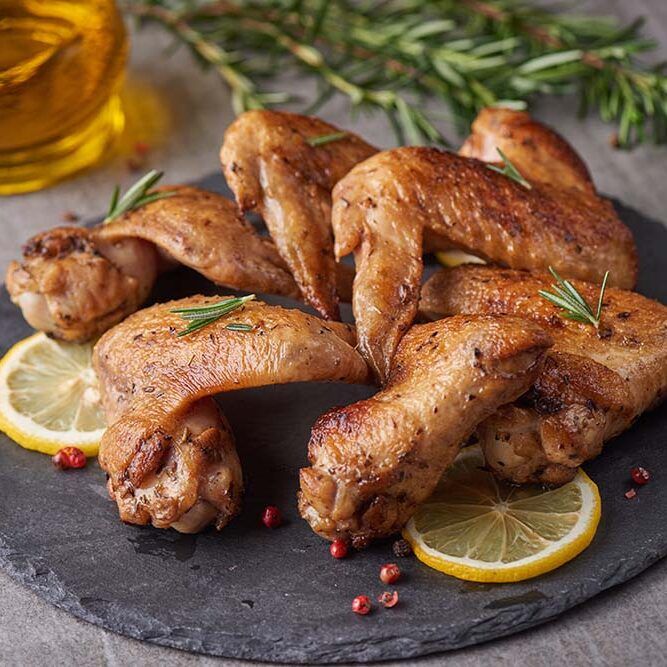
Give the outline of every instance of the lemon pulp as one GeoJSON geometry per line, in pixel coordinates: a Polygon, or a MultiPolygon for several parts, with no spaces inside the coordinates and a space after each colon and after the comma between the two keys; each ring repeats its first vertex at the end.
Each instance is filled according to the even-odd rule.
{"type": "Polygon", "coordinates": [[[77,446],[88,455],[96,455],[105,424],[100,403],[96,376],[92,368],[92,344],[79,345],[54,341],[41,332],[16,344],[0,362],[0,429],[23,447],[52,455],[64,446],[77,446]]]}
{"type": "Polygon", "coordinates": [[[516,581],[540,575],[561,565],[579,554],[592,540],[600,518],[600,500],[597,487],[583,471],[579,471],[573,481],[559,488],[549,489],[534,486],[514,487],[498,481],[485,469],[481,451],[474,446],[463,451],[450,470],[446,472],[432,496],[419,508],[404,530],[404,536],[412,545],[418,558],[430,566],[459,578],[475,581],[499,582],[516,581]]]}

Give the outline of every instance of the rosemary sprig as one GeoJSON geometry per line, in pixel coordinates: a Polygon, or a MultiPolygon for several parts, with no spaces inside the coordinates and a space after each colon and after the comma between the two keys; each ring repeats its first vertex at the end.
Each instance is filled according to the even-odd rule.
{"type": "Polygon", "coordinates": [[[513,180],[528,189],[532,188],[531,184],[527,181],[500,148],[495,147],[503,162],[503,167],[499,167],[495,165],[489,164],[486,165],[488,168],[513,180]]]}
{"type": "MultiPolygon", "coordinates": [[[[217,303],[207,305],[198,307],[184,308],[176,308],[169,311],[172,313],[177,314],[184,320],[188,322],[186,328],[177,333],[178,337],[186,336],[215,322],[224,316],[238,309],[249,301],[254,300],[256,295],[252,294],[247,296],[225,299],[217,303]]],[[[241,323],[230,323],[226,328],[230,330],[239,331],[250,331],[253,327],[249,325],[241,323]]]]}
{"type": "Polygon", "coordinates": [[[340,140],[346,137],[349,133],[342,131],[341,132],[331,133],[329,134],[311,137],[307,139],[307,143],[312,147],[316,147],[340,140]]]}
{"type": "Polygon", "coordinates": [[[295,98],[290,93],[264,91],[265,82],[276,80],[276,73],[298,68],[310,75],[318,85],[317,97],[305,105],[312,114],[334,94],[346,95],[354,110],[377,110],[387,115],[401,143],[447,143],[430,113],[423,110],[422,100],[427,96],[445,102],[461,133],[468,130],[470,121],[482,106],[500,105],[524,109],[537,95],[581,95],[581,115],[595,110],[603,120],[617,124],[617,144],[625,147],[645,140],[650,134],[656,142],[667,142],[667,78],[662,67],[646,65],[639,58],[657,46],[641,34],[641,21],[625,27],[613,19],[567,13],[561,5],[546,6],[527,0],[388,0],[358,3],[343,0],[121,0],[126,13],[161,24],[191,49],[202,63],[213,68],[231,90],[235,111],[278,105],[295,98]]]}
{"type": "Polygon", "coordinates": [[[605,272],[600,291],[596,311],[594,312],[589,304],[570,282],[562,278],[553,268],[549,267],[550,272],[557,282],[552,285],[553,293],[545,290],[539,290],[538,294],[563,310],[561,315],[568,319],[587,324],[591,324],[597,329],[599,329],[604,296],[609,275],[609,271],[605,272]]]}
{"type": "Polygon", "coordinates": [[[175,195],[176,191],[153,192],[149,192],[152,187],[162,178],[164,172],[159,172],[155,170],[151,170],[140,179],[121,197],[120,194],[120,187],[116,186],[113,193],[107,214],[103,222],[106,223],[122,215],[127,212],[141,207],[152,202],[175,195]]]}

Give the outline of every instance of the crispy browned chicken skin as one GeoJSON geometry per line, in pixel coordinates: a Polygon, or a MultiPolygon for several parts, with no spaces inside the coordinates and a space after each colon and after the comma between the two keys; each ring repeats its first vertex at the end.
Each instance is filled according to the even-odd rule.
{"type": "Polygon", "coordinates": [[[299,290],[270,239],[261,237],[243,217],[233,203],[220,195],[191,187],[168,186],[160,189],[178,190],[176,196],[156,201],[126,214],[108,224],[89,229],[74,227],[59,227],[35,236],[25,245],[21,262],[11,262],[7,274],[7,284],[12,300],[21,307],[25,318],[34,327],[64,340],[83,341],[95,337],[137,309],[147,298],[158,274],[168,261],[183,264],[201,273],[214,282],[227,287],[294,297],[299,297],[299,290]]]}
{"type": "Polygon", "coordinates": [[[340,132],[338,128],[317,118],[278,111],[256,110],[241,114],[227,129],[220,155],[225,177],[243,211],[255,211],[262,216],[281,255],[289,267],[306,300],[326,319],[339,319],[339,314],[331,221],[331,191],[334,185],[356,164],[373,154],[377,150],[352,133],[346,133],[341,139],[313,147],[307,140],[340,132]]]}
{"type": "MultiPolygon", "coordinates": [[[[423,265],[424,235],[428,233],[431,247],[457,247],[477,256],[515,268],[544,271],[550,264],[564,276],[599,281],[608,269],[612,284],[631,288],[636,278],[636,255],[631,233],[618,219],[610,203],[585,188],[567,187],[535,179],[545,177],[547,169],[522,174],[533,184],[530,189],[494,171],[481,161],[430,148],[413,147],[381,152],[353,168],[334,188],[332,218],[337,258],[354,253],[357,272],[354,283],[353,306],[361,350],[382,382],[386,378],[395,348],[416,314],[423,265]]],[[[539,158],[531,147],[526,165],[539,158]]]]}
{"type": "Polygon", "coordinates": [[[140,310],[104,335],[94,348],[94,361],[109,425],[100,445],[99,463],[108,475],[108,489],[117,503],[122,521],[195,531],[212,521],[222,528],[238,510],[242,486],[241,474],[229,429],[209,395],[236,389],[303,381],[323,381],[368,382],[369,374],[366,364],[354,348],[355,339],[352,327],[338,323],[329,324],[303,312],[253,302],[186,338],[176,336],[185,323],[170,309],[199,306],[219,300],[197,296],[140,310]],[[234,322],[252,325],[252,331],[233,331],[225,328],[234,322]]]}
{"type": "MultiPolygon", "coordinates": [[[[600,328],[564,319],[557,308],[539,295],[538,290],[550,289],[553,280],[548,276],[491,267],[468,265],[435,273],[423,286],[420,312],[432,319],[462,313],[505,314],[526,317],[549,329],[555,342],[547,357],[543,370],[528,394],[514,405],[502,407],[479,427],[478,432],[489,464],[497,474],[514,482],[564,483],[573,477],[578,466],[599,454],[605,442],[628,428],[640,414],[658,404],[667,394],[667,307],[633,292],[613,288],[606,290],[600,328]]],[[[574,280],[577,290],[592,304],[596,303],[600,287],[574,280]]]]}
{"type": "Polygon", "coordinates": [[[300,512],[316,532],[329,539],[351,538],[356,545],[363,545],[372,539],[392,534],[401,528],[417,507],[432,491],[443,471],[451,464],[461,445],[479,423],[501,406],[523,394],[536,378],[543,355],[551,343],[549,336],[536,324],[515,318],[475,316],[457,316],[429,324],[413,326],[400,342],[386,387],[370,399],[332,410],[321,417],[314,426],[309,445],[309,460],[312,467],[301,470],[300,512]]]}
{"type": "Polygon", "coordinates": [[[472,132],[459,150],[459,154],[491,163],[502,161],[498,149],[502,151],[516,168],[531,181],[554,184],[562,188],[572,188],[595,196],[595,188],[588,169],[576,151],[557,133],[547,126],[532,119],[528,113],[500,108],[486,108],[481,110],[472,125],[472,132]]]}

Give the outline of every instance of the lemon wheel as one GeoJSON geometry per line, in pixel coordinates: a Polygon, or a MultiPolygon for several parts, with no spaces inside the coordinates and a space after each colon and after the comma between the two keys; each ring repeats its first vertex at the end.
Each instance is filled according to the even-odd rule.
{"type": "Polygon", "coordinates": [[[0,362],[0,429],[22,447],[52,455],[65,446],[76,446],[88,456],[96,456],[105,425],[100,403],[96,377],[91,365],[92,344],[78,345],[54,341],[41,332],[14,345],[0,362]]]}
{"type": "Polygon", "coordinates": [[[499,482],[485,469],[482,453],[478,447],[471,447],[462,451],[451,468],[445,473],[433,495],[420,507],[404,529],[404,537],[410,542],[417,557],[431,567],[461,579],[480,582],[514,582],[532,578],[553,570],[581,553],[593,540],[601,514],[601,504],[597,485],[580,469],[573,481],[559,488],[549,489],[535,486],[515,487],[499,482]]]}

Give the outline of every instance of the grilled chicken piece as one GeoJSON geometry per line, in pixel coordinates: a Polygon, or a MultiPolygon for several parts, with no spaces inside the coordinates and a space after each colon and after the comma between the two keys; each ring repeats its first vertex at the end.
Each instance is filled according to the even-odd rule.
{"type": "Polygon", "coordinates": [[[176,335],[185,325],[178,315],[169,312],[176,307],[198,307],[218,300],[197,296],[151,307],[134,314],[105,334],[94,348],[94,366],[98,375],[109,426],[100,444],[99,463],[108,475],[108,489],[118,505],[122,521],[194,532],[213,520],[220,529],[238,510],[242,486],[241,474],[229,427],[210,397],[214,394],[241,388],[305,381],[367,382],[369,377],[368,367],[354,348],[355,338],[352,327],[338,323],[328,324],[303,312],[252,302],[201,330],[182,338],[176,335]],[[234,331],[227,328],[232,322],[252,325],[252,331],[234,331]]]}
{"type": "Polygon", "coordinates": [[[413,326],[400,342],[386,387],[372,398],[328,412],[315,423],[309,445],[309,460],[312,467],[301,470],[300,512],[316,532],[329,539],[350,538],[359,547],[373,539],[390,535],[400,529],[410,517],[419,503],[429,496],[442,473],[453,461],[461,446],[477,425],[501,406],[523,394],[537,377],[545,351],[551,343],[550,337],[538,325],[518,319],[482,316],[457,316],[429,324],[413,326]]]}
{"type": "MultiPolygon", "coordinates": [[[[357,272],[354,283],[353,306],[361,350],[381,381],[385,381],[396,346],[416,315],[423,266],[424,236],[427,232],[432,249],[456,247],[487,260],[522,269],[545,270],[550,264],[564,276],[597,281],[610,269],[613,284],[631,288],[636,278],[636,253],[631,233],[618,219],[610,203],[588,190],[535,180],[545,175],[546,169],[522,174],[533,184],[530,189],[490,169],[483,162],[430,148],[413,147],[382,152],[353,168],[334,188],[332,218],[337,258],[354,253],[357,272]]],[[[528,165],[542,156],[529,148],[528,165]]]]}
{"type": "Polygon", "coordinates": [[[331,226],[331,189],[353,166],[375,153],[376,149],[350,132],[343,137],[318,146],[311,145],[307,139],[338,133],[339,129],[317,118],[277,111],[255,110],[240,115],[227,129],[220,155],[225,177],[243,211],[255,211],[262,216],[281,255],[289,267],[307,302],[327,319],[339,319],[338,299],[336,293],[336,274],[331,226]]]}
{"type": "Polygon", "coordinates": [[[218,284],[232,288],[298,297],[299,290],[271,241],[260,236],[242,216],[234,204],[222,196],[192,187],[168,186],[162,189],[178,190],[176,196],[156,201],[126,214],[110,223],[93,228],[59,227],[33,237],[24,247],[22,262],[11,262],[7,274],[7,286],[12,299],[22,310],[25,318],[32,326],[64,340],[84,341],[95,337],[137,309],[147,298],[159,272],[165,267],[164,257],[194,269],[218,284]]]}
{"type": "Polygon", "coordinates": [[[562,188],[571,188],[595,196],[595,188],[587,167],[571,146],[558,134],[550,128],[532,119],[528,113],[500,108],[486,108],[481,110],[472,125],[472,132],[459,151],[459,155],[478,159],[490,163],[497,163],[501,161],[498,149],[502,151],[519,172],[530,180],[543,183],[550,183],[562,188]]]}
{"type": "MultiPolygon", "coordinates": [[[[515,483],[533,482],[560,484],[571,480],[579,465],[599,454],[605,442],[628,428],[639,415],[655,406],[667,396],[667,307],[633,292],[611,288],[605,292],[600,329],[562,318],[557,308],[538,294],[539,289],[550,289],[551,277],[493,267],[467,265],[434,274],[423,286],[420,311],[430,319],[461,313],[501,314],[525,317],[549,329],[555,341],[539,377],[529,392],[513,405],[503,407],[477,429],[488,463],[498,475],[515,483]]],[[[597,303],[600,287],[573,280],[576,288],[591,305],[597,303]]]]}
{"type": "Polygon", "coordinates": [[[138,239],[125,239],[113,245],[98,243],[90,229],[72,227],[59,227],[32,237],[24,247],[22,262],[10,262],[6,276],[6,284],[12,301],[21,308],[24,317],[31,326],[63,340],[83,342],[104,331],[138,308],[148,296],[156,278],[158,269],[156,252],[151,244],[138,239]]]}

